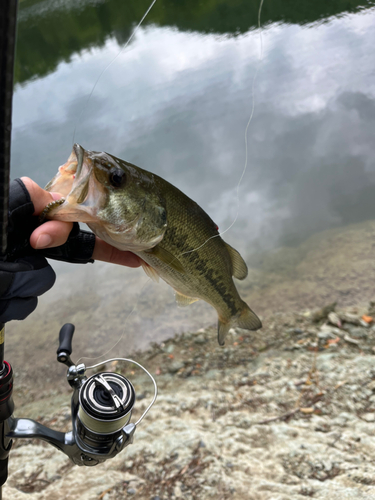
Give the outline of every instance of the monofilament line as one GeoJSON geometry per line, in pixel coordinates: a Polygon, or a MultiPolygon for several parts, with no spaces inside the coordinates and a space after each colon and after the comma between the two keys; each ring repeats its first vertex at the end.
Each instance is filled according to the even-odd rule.
{"type": "Polygon", "coordinates": [[[80,113],[76,121],[73,134],[73,139],[72,143],[75,144],[75,136],[78,123],[80,123],[84,110],[87,109],[88,103],[93,94],[96,87],[100,79],[105,72],[127,47],[135,35],[157,0],[153,0],[145,13],[133,31],[125,44],[117,54],[107,65],[101,72],[97,78],[89,95],[85,103],[82,108],[80,113]]]}
{"type": "Polygon", "coordinates": [[[260,20],[261,12],[264,0],[261,0],[259,7],[258,14],[258,26],[260,38],[260,54],[254,75],[252,83],[252,106],[250,116],[245,129],[245,133],[244,137],[245,141],[245,162],[243,170],[236,188],[237,204],[237,212],[235,218],[228,228],[221,232],[220,236],[228,231],[234,225],[238,218],[239,212],[239,189],[248,166],[248,130],[253,118],[255,107],[255,84],[256,80],[260,67],[263,57],[263,49],[262,34],[260,20]]]}
{"type": "Polygon", "coordinates": [[[198,247],[192,250],[183,253],[178,256],[187,255],[185,254],[191,253],[201,248],[209,241],[217,236],[221,236],[231,229],[236,222],[238,218],[239,212],[239,189],[247,169],[248,165],[248,130],[253,118],[255,107],[255,84],[256,80],[263,58],[263,45],[261,25],[261,13],[264,0],[261,0],[258,11],[258,27],[260,38],[260,54],[254,75],[252,83],[252,87],[251,91],[252,97],[252,106],[250,115],[249,119],[245,128],[245,164],[236,189],[237,210],[236,215],[232,223],[223,231],[218,234],[213,236],[209,238],[203,243],[198,247]]]}

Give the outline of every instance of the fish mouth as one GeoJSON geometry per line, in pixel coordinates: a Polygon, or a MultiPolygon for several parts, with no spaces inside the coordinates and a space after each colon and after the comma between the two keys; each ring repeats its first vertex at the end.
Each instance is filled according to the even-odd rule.
{"type": "Polygon", "coordinates": [[[60,166],[56,175],[45,187],[47,191],[60,193],[64,197],[64,201],[58,200],[59,203],[52,203],[44,212],[45,217],[49,219],[65,221],[69,222],[74,221],[87,223],[97,221],[97,214],[102,206],[105,199],[105,193],[103,188],[96,179],[93,170],[94,164],[88,153],[83,147],[78,144],[74,144],[72,152],[66,163],[60,166]]]}

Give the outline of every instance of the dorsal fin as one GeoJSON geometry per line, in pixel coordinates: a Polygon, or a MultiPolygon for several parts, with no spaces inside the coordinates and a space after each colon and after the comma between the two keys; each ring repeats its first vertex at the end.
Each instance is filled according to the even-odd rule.
{"type": "Polygon", "coordinates": [[[246,264],[245,262],[237,250],[236,250],[228,244],[229,243],[224,242],[227,248],[231,258],[232,263],[233,275],[236,279],[242,280],[246,278],[248,273],[248,269],[246,264]]]}

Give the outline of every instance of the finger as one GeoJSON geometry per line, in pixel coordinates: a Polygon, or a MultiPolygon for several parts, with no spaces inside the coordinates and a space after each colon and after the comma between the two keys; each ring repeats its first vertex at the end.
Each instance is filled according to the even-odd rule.
{"type": "Polygon", "coordinates": [[[62,195],[58,193],[51,193],[43,189],[31,179],[27,177],[21,177],[21,179],[29,193],[35,209],[34,215],[40,214],[48,204],[52,201],[62,198],[62,195]]]}
{"type": "Polygon", "coordinates": [[[131,252],[127,251],[121,251],[113,247],[97,237],[93,254],[92,259],[122,265],[135,268],[140,266],[142,261],[139,257],[131,252]]]}
{"type": "Polygon", "coordinates": [[[73,227],[73,223],[68,222],[54,221],[48,221],[40,226],[31,234],[30,239],[30,243],[33,248],[37,249],[41,249],[55,247],[59,246],[65,243],[73,227]]]}

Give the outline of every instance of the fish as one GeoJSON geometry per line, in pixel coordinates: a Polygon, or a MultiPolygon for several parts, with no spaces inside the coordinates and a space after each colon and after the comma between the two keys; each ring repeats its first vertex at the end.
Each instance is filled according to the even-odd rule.
{"type": "Polygon", "coordinates": [[[178,306],[186,306],[200,299],[205,301],[216,309],[218,316],[218,344],[223,345],[229,329],[235,327],[250,330],[259,330],[262,326],[260,319],[241,298],[232,279],[244,280],[248,273],[247,265],[239,253],[221,238],[216,224],[200,206],[172,184],[157,175],[107,153],[86,150],[76,143],[66,163],[59,167],[57,174],[46,186],[46,190],[61,193],[64,198],[48,206],[45,213],[48,219],[86,223],[95,235],[120,250],[131,251],[140,257],[146,274],[156,281],[161,278],[174,289],[178,306]]]}

